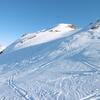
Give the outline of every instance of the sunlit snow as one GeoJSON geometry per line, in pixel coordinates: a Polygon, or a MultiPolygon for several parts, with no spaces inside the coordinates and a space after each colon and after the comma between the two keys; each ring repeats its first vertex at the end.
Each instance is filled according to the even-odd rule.
{"type": "Polygon", "coordinates": [[[96,22],[89,25],[82,29],[79,29],[74,26],[70,24],[59,24],[58,26],[51,28],[48,30],[42,31],[38,33],[30,33],[23,36],[8,47],[3,52],[0,56],[0,100],[100,100],[100,21],[96,21],[96,22]]]}

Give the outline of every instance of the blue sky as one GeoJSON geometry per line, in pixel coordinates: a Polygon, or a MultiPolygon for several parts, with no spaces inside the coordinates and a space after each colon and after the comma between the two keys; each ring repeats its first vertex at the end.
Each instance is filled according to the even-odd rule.
{"type": "Polygon", "coordinates": [[[100,0],[0,0],[0,43],[3,43],[4,45],[8,45],[22,35],[23,33],[32,32],[46,28],[50,27],[59,23],[71,23],[82,27],[89,23],[89,22],[94,21],[100,18],[100,0]]]}

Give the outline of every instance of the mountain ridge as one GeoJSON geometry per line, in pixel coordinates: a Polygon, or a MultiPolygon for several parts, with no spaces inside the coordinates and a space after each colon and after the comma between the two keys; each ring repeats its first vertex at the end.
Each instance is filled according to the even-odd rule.
{"type": "Polygon", "coordinates": [[[49,28],[48,30],[44,30],[43,32],[43,30],[38,32],[32,33],[28,33],[24,35],[19,39],[12,44],[10,45],[12,46],[7,48],[7,52],[10,51],[13,47],[13,49],[17,49],[24,48],[24,47],[38,45],[39,44],[48,42],[65,36],[63,35],[67,35],[69,32],[69,36],[71,31],[72,31],[72,32],[76,30],[76,27],[74,25],[70,24],[66,24],[62,23],[63,24],[59,24],[53,27],[54,28],[49,28]],[[10,47],[10,50],[9,49],[10,47]]]}

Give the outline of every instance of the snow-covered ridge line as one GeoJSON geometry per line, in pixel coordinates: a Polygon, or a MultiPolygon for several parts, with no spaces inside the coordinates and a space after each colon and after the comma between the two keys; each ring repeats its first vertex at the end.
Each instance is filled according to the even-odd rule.
{"type": "Polygon", "coordinates": [[[72,24],[66,24],[62,23],[55,26],[51,28],[43,30],[38,32],[32,33],[28,33],[21,36],[21,38],[20,38],[8,47],[7,48],[5,51],[6,53],[9,52],[15,51],[21,49],[31,46],[35,46],[36,45],[41,44],[55,40],[60,38],[69,36],[73,34],[79,34],[83,32],[91,32],[92,35],[94,31],[95,33],[95,35],[99,35],[98,33],[100,29],[100,20],[95,21],[97,22],[91,23],[87,26],[85,28],[79,29],[74,25],[72,24]]]}
{"type": "Polygon", "coordinates": [[[76,26],[75,26],[71,24],[66,24],[62,23],[64,24],[59,24],[56,26],[47,30],[41,31],[39,32],[26,34],[24,35],[19,39],[8,47],[5,51],[9,52],[23,48],[36,45],[44,43],[57,39],[65,36],[66,35],[70,35],[71,33],[72,32],[76,30],[76,26]]]}

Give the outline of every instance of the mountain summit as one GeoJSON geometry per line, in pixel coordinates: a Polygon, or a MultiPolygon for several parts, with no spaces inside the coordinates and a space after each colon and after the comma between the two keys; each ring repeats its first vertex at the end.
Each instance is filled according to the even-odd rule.
{"type": "Polygon", "coordinates": [[[71,31],[76,29],[76,26],[72,24],[68,24],[63,23],[59,24],[50,30],[56,31],[54,32],[59,31],[57,32],[61,31],[59,32],[67,31],[71,31]]]}

